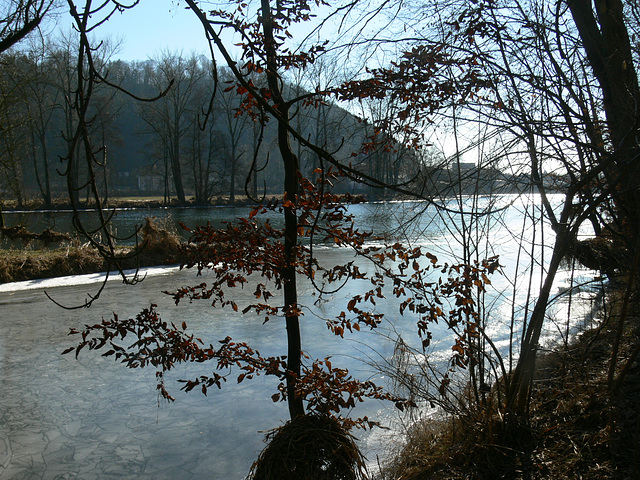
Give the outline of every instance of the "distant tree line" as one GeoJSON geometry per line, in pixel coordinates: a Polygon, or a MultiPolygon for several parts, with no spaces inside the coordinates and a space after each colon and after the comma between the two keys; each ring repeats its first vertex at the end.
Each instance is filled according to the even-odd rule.
{"type": "MultiPolygon", "coordinates": [[[[165,52],[155,59],[131,62],[99,58],[107,82],[117,85],[122,91],[99,83],[93,95],[100,100],[92,103],[90,134],[102,160],[99,171],[84,172],[81,160],[68,164],[64,161],[78,121],[74,108],[77,101],[74,81],[78,67],[76,48],[69,39],[65,41],[4,52],[0,58],[0,190],[2,199],[14,199],[20,207],[29,198],[38,198],[45,207],[51,207],[55,198],[66,196],[69,186],[77,203],[87,197],[91,176],[95,177],[105,200],[114,195],[149,194],[162,195],[165,202],[208,204],[218,196],[227,197],[231,203],[246,189],[254,196],[280,193],[281,162],[277,161],[276,134],[273,124],[261,128],[261,122],[247,113],[228,69],[214,69],[211,61],[201,56],[165,52]]],[[[334,104],[329,103],[319,106],[307,105],[296,111],[293,122],[305,136],[377,178],[393,184],[418,176],[423,160],[415,152],[382,150],[364,153],[361,148],[373,131],[372,124],[334,104]]],[[[300,150],[302,172],[309,175],[318,165],[318,160],[295,144],[294,148],[300,150]]],[[[299,97],[310,94],[300,85],[288,83],[283,87],[299,97]]],[[[76,143],[75,158],[82,158],[81,143],[76,143]]],[[[342,190],[354,189],[356,184],[344,183],[342,190]]],[[[371,193],[358,186],[356,193],[371,193]]]]}
{"type": "MultiPolygon", "coordinates": [[[[107,42],[98,60],[106,81],[92,94],[100,100],[91,104],[89,133],[102,161],[97,171],[87,172],[83,161],[65,162],[78,120],[75,105],[78,100],[74,81],[78,71],[77,48],[69,38],[56,43],[32,44],[30,48],[9,49],[0,56],[0,199],[14,199],[20,207],[29,199],[37,199],[46,207],[51,207],[55,198],[64,198],[70,190],[76,203],[88,198],[92,175],[96,180],[103,197],[135,195],[161,195],[165,203],[209,205],[220,196],[232,203],[246,190],[255,197],[280,193],[281,163],[278,158],[276,127],[252,117],[243,92],[238,92],[228,67],[215,69],[210,60],[202,56],[164,52],[154,59],[139,61],[107,60],[113,50],[107,42]]],[[[360,103],[360,111],[348,111],[333,103],[314,105],[301,102],[292,119],[292,125],[309,139],[370,176],[390,185],[405,183],[418,194],[449,195],[462,183],[466,192],[517,191],[519,183],[528,184],[500,171],[492,161],[480,168],[456,168],[462,160],[459,155],[449,158],[436,148],[411,149],[400,136],[381,148],[379,123],[399,113],[396,105],[385,100],[366,99],[360,103]],[[367,147],[368,142],[377,143],[377,148],[367,147]]],[[[386,197],[390,192],[345,180],[336,189],[375,198],[386,197]]],[[[311,175],[321,161],[294,141],[294,149],[300,157],[302,174],[311,175]]],[[[287,78],[283,87],[293,95],[303,98],[311,93],[302,86],[302,79],[287,78]]],[[[305,78],[331,75],[337,67],[319,62],[305,78]]],[[[83,159],[80,143],[76,143],[75,159],[83,159]]],[[[260,76],[256,75],[255,84],[260,85],[260,76]]]]}

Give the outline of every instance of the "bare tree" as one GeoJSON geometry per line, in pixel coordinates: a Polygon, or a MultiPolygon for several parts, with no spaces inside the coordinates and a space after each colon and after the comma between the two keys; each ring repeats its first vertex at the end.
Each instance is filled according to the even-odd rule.
{"type": "Polygon", "coordinates": [[[0,78],[0,115],[2,119],[0,142],[1,159],[0,163],[4,186],[12,195],[16,199],[19,206],[24,205],[23,158],[28,158],[29,146],[23,126],[28,123],[29,114],[26,108],[25,86],[28,79],[21,75],[21,64],[25,63],[23,56],[17,54],[2,57],[3,66],[0,78]]]}
{"type": "Polygon", "coordinates": [[[45,15],[51,11],[54,4],[54,0],[8,0],[0,10],[0,54],[24,39],[30,33],[36,29],[40,24],[45,15]]]}
{"type": "MultiPolygon", "coordinates": [[[[224,170],[228,177],[229,186],[228,191],[230,204],[235,202],[237,185],[242,169],[242,161],[246,156],[245,149],[241,147],[246,142],[249,130],[253,122],[251,117],[239,111],[241,100],[234,91],[221,91],[215,97],[214,110],[218,119],[216,123],[219,135],[225,139],[226,150],[225,155],[224,170]]],[[[235,78],[227,69],[223,69],[220,82],[232,82],[235,78]]]]}
{"type": "Polygon", "coordinates": [[[29,133],[31,148],[31,154],[36,182],[43,201],[46,208],[52,208],[52,180],[51,176],[54,172],[54,163],[51,158],[50,139],[54,114],[57,105],[59,105],[60,90],[55,85],[56,81],[53,66],[48,57],[49,49],[45,47],[36,46],[31,49],[29,60],[29,71],[32,76],[25,86],[28,96],[27,107],[29,114],[29,133]]]}
{"type": "Polygon", "coordinates": [[[178,201],[182,204],[186,204],[186,198],[182,168],[184,162],[182,151],[185,146],[185,137],[197,120],[197,110],[194,111],[194,97],[198,83],[202,80],[204,74],[195,55],[186,59],[179,55],[166,52],[154,64],[152,82],[159,91],[163,90],[167,85],[171,85],[168,93],[157,102],[142,104],[142,117],[154,134],[160,139],[161,143],[166,149],[164,153],[167,159],[178,201]]]}

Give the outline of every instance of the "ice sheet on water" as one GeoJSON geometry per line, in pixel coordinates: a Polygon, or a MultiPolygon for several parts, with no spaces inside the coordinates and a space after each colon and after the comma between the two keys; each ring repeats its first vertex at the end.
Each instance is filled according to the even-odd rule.
{"type": "MultiPolygon", "coordinates": [[[[68,276],[45,279],[40,279],[25,281],[0,284],[0,293],[20,291],[36,289],[49,289],[55,287],[93,284],[105,281],[106,272],[101,273],[68,276]]],[[[178,269],[176,266],[162,266],[158,267],[153,267],[141,268],[138,273],[140,277],[147,276],[155,276],[167,274],[178,269]]],[[[122,280],[118,272],[110,272],[108,281],[122,280]]],[[[136,270],[133,269],[124,271],[127,276],[133,276],[136,270]]]]}

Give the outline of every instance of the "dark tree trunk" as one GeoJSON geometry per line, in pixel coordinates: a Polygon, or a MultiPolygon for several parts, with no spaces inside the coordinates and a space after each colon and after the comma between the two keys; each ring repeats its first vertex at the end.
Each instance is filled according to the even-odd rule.
{"type": "Polygon", "coordinates": [[[519,358],[507,389],[507,400],[506,411],[520,416],[525,414],[528,410],[532,387],[539,341],[547,310],[548,302],[555,277],[568,246],[567,231],[558,234],[545,280],[527,326],[519,358]]]}
{"type": "Polygon", "coordinates": [[[290,138],[286,123],[290,118],[289,107],[282,97],[277,70],[276,52],[273,28],[273,21],[269,0],[262,0],[263,25],[267,55],[267,75],[270,89],[279,113],[281,117],[278,121],[278,144],[285,169],[284,194],[289,206],[285,206],[285,237],[284,242],[285,264],[283,272],[284,288],[284,303],[288,344],[287,371],[286,386],[287,390],[289,411],[292,419],[305,413],[302,399],[296,393],[297,380],[300,376],[301,370],[301,344],[297,297],[296,270],[295,266],[297,243],[297,214],[296,210],[299,180],[298,182],[299,168],[298,160],[291,147],[290,138]]]}
{"type": "Polygon", "coordinates": [[[634,67],[630,40],[623,12],[623,3],[619,0],[595,0],[595,13],[590,0],[570,0],[569,6],[593,72],[598,81],[603,94],[603,100],[611,144],[611,164],[603,169],[610,187],[615,187],[614,200],[617,208],[618,224],[623,227],[623,233],[626,239],[635,239],[640,233],[640,162],[638,158],[640,151],[638,142],[639,128],[638,106],[640,101],[637,73],[634,67]]]}
{"type": "Polygon", "coordinates": [[[229,204],[235,204],[235,197],[236,177],[237,163],[236,165],[237,160],[235,139],[233,137],[232,140],[231,156],[230,175],[229,204]]]}
{"type": "MultiPolygon", "coordinates": [[[[171,166],[173,179],[177,197],[180,204],[185,204],[186,202],[182,179],[180,159],[180,136],[177,132],[174,137],[173,150],[170,160],[171,160],[171,166]]],[[[176,130],[178,132],[178,124],[175,124],[176,130]]]]}

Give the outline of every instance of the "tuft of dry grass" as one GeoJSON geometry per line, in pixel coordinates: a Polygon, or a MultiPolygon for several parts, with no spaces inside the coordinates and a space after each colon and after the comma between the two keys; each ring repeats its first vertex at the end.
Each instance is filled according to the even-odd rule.
{"type": "Polygon", "coordinates": [[[365,467],[364,458],[357,446],[354,438],[337,419],[327,415],[311,414],[297,417],[267,434],[268,444],[254,463],[248,479],[253,480],[357,480],[365,478],[365,467]]]}
{"type": "Polygon", "coordinates": [[[380,478],[386,480],[463,480],[504,479],[517,478],[515,474],[527,468],[529,461],[531,433],[529,429],[520,425],[511,425],[507,428],[501,420],[490,415],[467,413],[463,415],[449,416],[435,420],[424,420],[416,424],[407,432],[404,444],[392,460],[382,471],[380,478]]]}
{"type": "Polygon", "coordinates": [[[130,268],[134,268],[137,266],[151,266],[167,264],[176,264],[185,263],[187,259],[188,249],[182,242],[175,229],[169,226],[167,221],[160,221],[154,218],[146,218],[144,226],[140,229],[141,237],[141,242],[129,255],[133,254],[133,258],[131,263],[130,268]]]}
{"type": "MultiPolygon", "coordinates": [[[[57,248],[33,248],[0,250],[0,283],[4,283],[36,279],[104,272],[109,265],[96,249],[87,244],[81,244],[76,240],[72,240],[57,248]]],[[[174,229],[169,228],[166,224],[147,218],[141,232],[141,243],[133,249],[129,247],[118,249],[117,254],[118,263],[123,270],[143,267],[186,263],[190,251],[181,241],[174,229]]]]}

